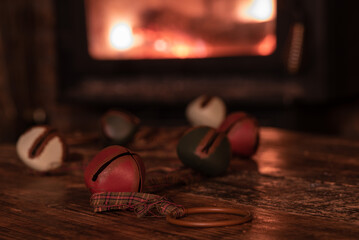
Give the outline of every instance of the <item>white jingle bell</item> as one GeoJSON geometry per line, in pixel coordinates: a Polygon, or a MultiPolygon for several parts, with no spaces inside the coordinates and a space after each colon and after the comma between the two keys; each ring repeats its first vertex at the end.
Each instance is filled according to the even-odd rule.
{"type": "Polygon", "coordinates": [[[65,158],[66,152],[66,147],[64,142],[57,132],[57,131],[47,126],[36,126],[31,128],[22,134],[19,138],[17,142],[16,147],[17,153],[20,159],[29,167],[37,171],[45,172],[48,171],[53,170],[61,166],[65,158]]]}
{"type": "Polygon", "coordinates": [[[219,126],[224,120],[226,116],[226,106],[223,100],[220,97],[203,95],[194,100],[190,103],[188,105],[186,109],[186,116],[191,125],[196,126],[209,126],[215,128],[219,127],[219,126]]]}

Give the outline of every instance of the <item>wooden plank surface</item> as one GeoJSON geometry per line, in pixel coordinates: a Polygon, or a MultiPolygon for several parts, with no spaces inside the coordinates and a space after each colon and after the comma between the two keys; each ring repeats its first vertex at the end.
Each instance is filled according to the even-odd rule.
{"type": "MultiPolygon", "coordinates": [[[[55,173],[46,175],[32,172],[16,157],[15,145],[0,145],[0,239],[22,239],[26,238],[47,239],[107,239],[111,238],[134,239],[356,239],[359,234],[359,189],[358,185],[359,173],[359,142],[291,132],[264,127],[261,131],[261,142],[257,154],[251,159],[233,158],[229,170],[224,176],[213,178],[202,178],[192,184],[171,186],[156,193],[160,195],[166,195],[174,201],[187,207],[207,206],[230,207],[250,210],[254,217],[252,222],[241,225],[215,228],[193,229],[171,225],[162,218],[153,217],[137,218],[133,212],[120,212],[94,213],[89,203],[90,194],[85,187],[83,179],[83,168],[95,153],[102,148],[101,143],[94,143],[87,146],[69,147],[69,156],[62,169],[55,173]]],[[[182,163],[177,159],[175,150],[177,141],[186,129],[185,127],[169,128],[158,128],[142,127],[129,147],[139,153],[144,158],[146,169],[159,166],[180,167],[182,163]]],[[[190,219],[203,219],[227,216],[218,215],[200,215],[190,219]]]]}

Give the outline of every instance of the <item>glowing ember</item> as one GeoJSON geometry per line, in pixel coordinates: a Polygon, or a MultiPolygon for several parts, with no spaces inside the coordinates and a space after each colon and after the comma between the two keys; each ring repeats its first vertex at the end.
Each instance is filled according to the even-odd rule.
{"type": "Polygon", "coordinates": [[[276,1],[274,0],[238,0],[237,3],[237,18],[239,21],[248,22],[265,22],[270,21],[274,19],[276,14],[276,1]]]}
{"type": "Polygon", "coordinates": [[[259,44],[257,50],[258,50],[258,54],[263,56],[270,55],[275,50],[276,44],[276,37],[273,35],[267,35],[259,44]]]}
{"type": "Polygon", "coordinates": [[[160,52],[163,52],[167,50],[167,42],[161,39],[157,40],[156,40],[154,44],[155,51],[156,50],[160,52]]]}
{"type": "Polygon", "coordinates": [[[180,45],[175,45],[172,49],[173,54],[177,57],[180,58],[184,58],[188,57],[189,53],[190,55],[191,50],[189,46],[182,44],[178,44],[180,45]]]}
{"type": "Polygon", "coordinates": [[[273,4],[272,0],[254,0],[251,6],[248,10],[248,14],[257,20],[266,21],[270,20],[273,16],[273,4]]]}
{"type": "Polygon", "coordinates": [[[112,29],[110,33],[110,37],[109,37],[111,45],[115,48],[119,50],[126,50],[132,47],[134,43],[134,40],[131,27],[128,24],[124,23],[117,23],[112,29]]]}

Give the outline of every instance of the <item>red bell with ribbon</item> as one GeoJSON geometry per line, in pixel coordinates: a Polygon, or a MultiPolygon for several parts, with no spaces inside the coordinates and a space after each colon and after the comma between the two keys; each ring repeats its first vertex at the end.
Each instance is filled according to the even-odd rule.
{"type": "Polygon", "coordinates": [[[149,216],[166,216],[166,220],[172,224],[189,227],[207,227],[226,226],[245,223],[251,221],[252,217],[250,212],[236,209],[226,208],[215,208],[211,207],[203,208],[191,208],[187,209],[180,205],[174,203],[165,197],[155,195],[141,192],[144,181],[145,169],[142,161],[140,157],[126,148],[117,145],[113,145],[106,148],[99,152],[86,167],[84,175],[86,185],[92,193],[90,202],[93,207],[95,212],[99,212],[115,210],[130,210],[135,212],[138,217],[149,216]],[[193,213],[224,213],[238,215],[242,216],[234,219],[218,221],[194,222],[190,222],[179,219],[193,213]]]}
{"type": "Polygon", "coordinates": [[[94,157],[88,165],[85,170],[84,176],[86,185],[91,192],[91,193],[108,192],[141,192],[145,177],[145,170],[143,162],[139,155],[130,151],[130,150],[124,147],[116,145],[112,145],[103,149],[97,154],[94,157]]]}

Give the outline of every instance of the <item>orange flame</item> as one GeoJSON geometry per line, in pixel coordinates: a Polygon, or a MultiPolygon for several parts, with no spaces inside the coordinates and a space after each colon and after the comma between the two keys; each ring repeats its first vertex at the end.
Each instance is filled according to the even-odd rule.
{"type": "Polygon", "coordinates": [[[264,22],[268,21],[273,20],[276,14],[276,0],[249,0],[245,1],[241,0],[238,0],[237,9],[237,18],[239,21],[248,22],[264,22]]]}
{"type": "Polygon", "coordinates": [[[269,55],[273,53],[276,47],[276,37],[273,35],[267,35],[259,44],[257,48],[257,50],[259,55],[265,56],[269,55]]]}

